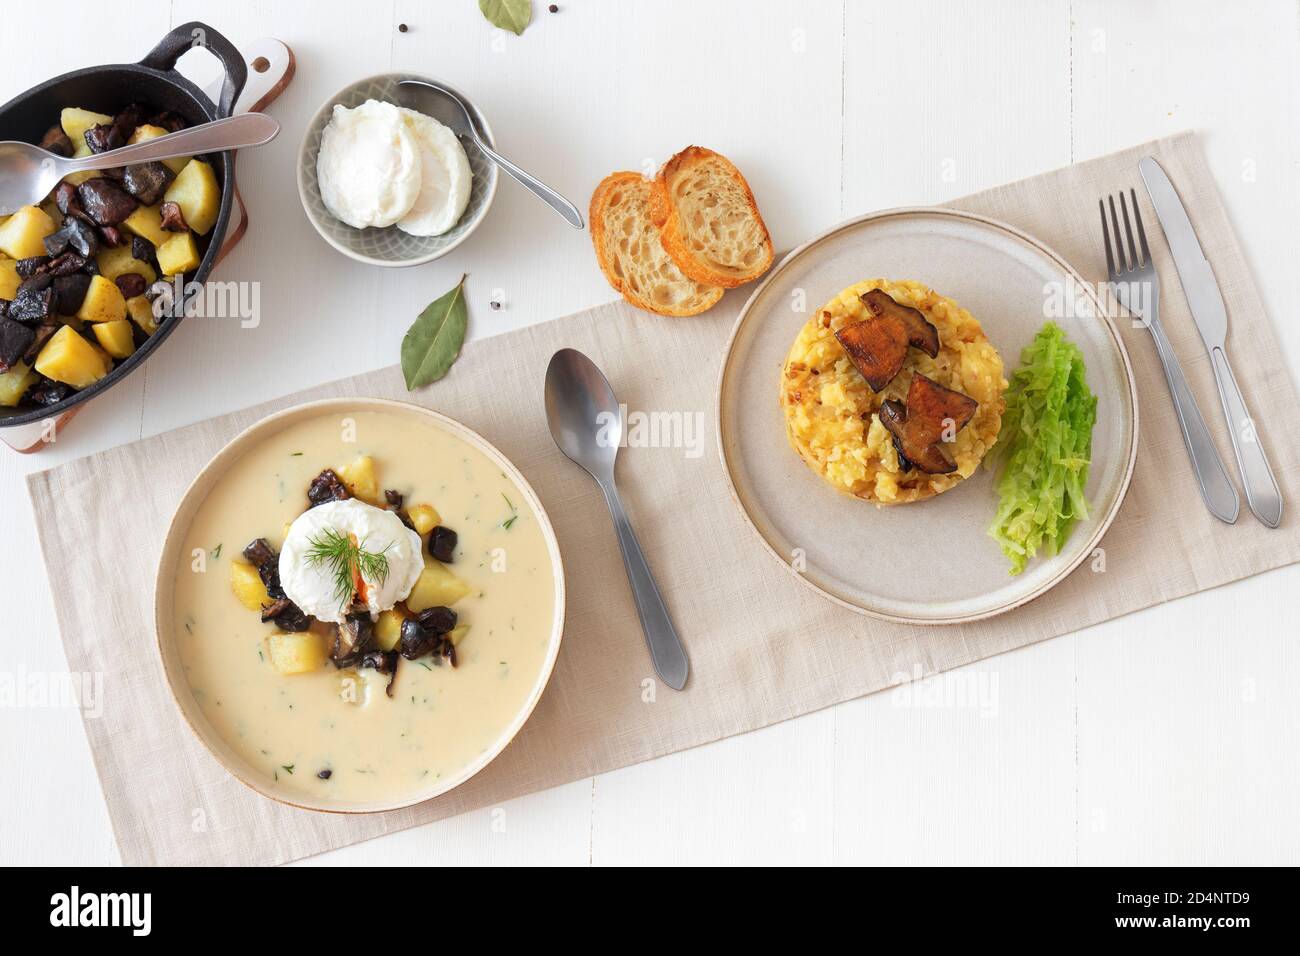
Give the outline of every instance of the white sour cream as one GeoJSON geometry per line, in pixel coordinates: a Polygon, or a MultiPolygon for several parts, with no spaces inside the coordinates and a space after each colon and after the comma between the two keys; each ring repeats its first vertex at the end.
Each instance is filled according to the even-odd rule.
{"type": "Polygon", "coordinates": [[[405,526],[395,512],[384,510],[353,498],[326,503],[309,509],[292,522],[280,554],[279,567],[281,584],[290,600],[304,612],[321,621],[340,623],[344,620],[344,612],[330,568],[324,563],[313,564],[308,557],[314,541],[331,529],[345,535],[353,535],[366,551],[384,554],[388,562],[388,575],[383,581],[365,579],[366,603],[373,619],[408,596],[424,567],[420,535],[405,526]]]}
{"type": "Polygon", "coordinates": [[[368,100],[352,110],[336,104],[331,120],[322,133],[317,162],[317,176],[322,199],[330,213],[348,225],[358,228],[391,226],[409,213],[421,193],[422,165],[419,148],[402,111],[390,103],[368,100]]]}

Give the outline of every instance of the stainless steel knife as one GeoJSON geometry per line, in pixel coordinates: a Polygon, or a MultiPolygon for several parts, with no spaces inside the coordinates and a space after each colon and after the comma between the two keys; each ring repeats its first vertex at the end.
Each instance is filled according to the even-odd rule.
{"type": "Polygon", "coordinates": [[[1238,386],[1226,353],[1227,316],[1220,290],[1184,207],[1168,177],[1157,161],[1148,155],[1139,162],[1139,169],[1168,243],[1190,309],[1211,361],[1250,509],[1263,524],[1275,528],[1281,523],[1283,500],[1256,427],[1238,386]]]}

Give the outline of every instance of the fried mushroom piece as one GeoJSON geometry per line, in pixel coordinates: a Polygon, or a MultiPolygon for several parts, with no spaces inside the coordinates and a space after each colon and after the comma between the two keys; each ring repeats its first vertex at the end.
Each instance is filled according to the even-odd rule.
{"type": "Polygon", "coordinates": [[[109,179],[101,177],[87,180],[77,187],[77,195],[82,207],[92,220],[100,226],[115,226],[130,216],[139,205],[136,199],[109,179]]]}
{"type": "Polygon", "coordinates": [[[309,629],[314,619],[303,612],[290,599],[286,597],[275,600],[261,610],[261,619],[262,623],[273,622],[281,631],[290,632],[301,632],[309,629]]]}
{"type": "Polygon", "coordinates": [[[11,319],[0,319],[0,373],[6,372],[22,359],[34,340],[36,333],[25,325],[11,319]]]}
{"type": "Polygon", "coordinates": [[[389,678],[386,685],[385,692],[388,697],[393,698],[393,689],[398,667],[399,653],[395,650],[390,651],[372,650],[363,655],[358,665],[359,668],[371,668],[382,674],[386,674],[389,678]]]}
{"type": "Polygon", "coordinates": [[[901,320],[891,314],[844,326],[833,334],[845,350],[853,364],[875,392],[881,392],[901,370],[905,360],[908,347],[907,331],[901,320]]]}
{"type": "Polygon", "coordinates": [[[968,396],[940,385],[920,373],[914,373],[905,404],[891,399],[883,402],[880,411],[881,422],[890,433],[904,471],[914,466],[925,474],[947,474],[956,470],[957,463],[946,445],[945,437],[949,440],[970,421],[978,407],[978,403],[968,396]]]}
{"type": "Polygon", "coordinates": [[[164,202],[160,208],[160,228],[165,231],[174,232],[184,232],[189,229],[179,205],[174,202],[164,202]]]}
{"type": "Polygon", "coordinates": [[[63,157],[71,157],[75,149],[74,145],[70,139],[64,132],[60,125],[56,124],[48,129],[39,144],[41,148],[63,157]]]}
{"type": "Polygon", "coordinates": [[[332,501],[349,499],[351,495],[339,477],[332,469],[326,468],[310,483],[307,493],[310,508],[332,501]]]}
{"type": "Polygon", "coordinates": [[[902,322],[908,333],[908,344],[925,352],[932,358],[937,357],[940,344],[937,328],[927,320],[920,311],[912,307],[899,304],[886,292],[879,289],[866,291],[859,299],[873,315],[878,318],[887,314],[897,316],[902,322]]]}
{"type": "Polygon", "coordinates": [[[146,162],[125,167],[122,183],[125,190],[133,196],[143,205],[150,206],[158,202],[175,177],[174,173],[161,162],[146,162]]]}
{"type": "Polygon", "coordinates": [[[349,612],[345,617],[344,622],[336,626],[335,635],[329,656],[332,663],[339,669],[356,666],[370,649],[374,639],[373,623],[367,609],[361,607],[349,612]]]}
{"type": "Polygon", "coordinates": [[[258,538],[245,547],[242,553],[245,559],[257,569],[270,597],[276,601],[287,597],[279,580],[278,555],[264,538],[258,538]]]}
{"type": "Polygon", "coordinates": [[[859,298],[872,317],[841,328],[835,336],[874,392],[881,392],[902,369],[909,346],[917,347],[933,358],[937,356],[939,347],[938,331],[919,310],[898,304],[887,292],[877,289],[865,293],[859,298]]]}

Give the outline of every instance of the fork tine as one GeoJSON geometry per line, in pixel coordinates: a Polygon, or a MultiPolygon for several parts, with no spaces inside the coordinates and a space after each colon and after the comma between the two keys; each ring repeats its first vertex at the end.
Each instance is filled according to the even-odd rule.
{"type": "Polygon", "coordinates": [[[1116,252],[1116,256],[1119,267],[1119,272],[1125,272],[1129,270],[1124,258],[1124,252],[1116,209],[1113,194],[1108,199],[1116,252]]]}
{"type": "Polygon", "coordinates": [[[1129,216],[1126,199],[1121,191],[1120,196],[1120,203],[1128,245],[1130,269],[1136,269],[1139,265],[1138,258],[1129,216]]]}
{"type": "Polygon", "coordinates": [[[1099,199],[1099,209],[1103,231],[1103,235],[1108,271],[1108,275],[1112,277],[1118,274],[1117,272],[1112,252],[1109,229],[1106,217],[1105,204],[1104,200],[1099,199]]]}
{"type": "Polygon", "coordinates": [[[1150,262],[1150,253],[1136,196],[1135,190],[1131,189],[1130,192],[1133,203],[1134,212],[1142,256],[1142,266],[1150,262]]]}

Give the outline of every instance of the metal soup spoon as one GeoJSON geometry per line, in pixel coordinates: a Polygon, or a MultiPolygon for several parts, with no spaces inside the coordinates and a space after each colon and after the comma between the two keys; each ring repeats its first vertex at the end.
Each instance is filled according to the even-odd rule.
{"type": "Polygon", "coordinates": [[[276,137],[280,127],[276,120],[263,113],[247,113],[202,124],[139,143],[80,158],[66,158],[28,143],[13,141],[0,142],[0,215],[12,214],[22,207],[39,204],[63,178],[72,173],[106,169],[178,157],[263,145],[276,137]]]}
{"type": "Polygon", "coordinates": [[[583,216],[576,206],[559,193],[499,154],[481,138],[464,101],[452,90],[432,82],[422,80],[406,79],[399,82],[398,86],[417,87],[433,92],[420,97],[420,110],[450,128],[457,136],[470,138],[480,150],[502,169],[554,209],[574,228],[584,228],[583,216]]]}
{"type": "Polygon", "coordinates": [[[688,659],[619,497],[614,478],[614,466],[624,427],[620,406],[605,376],[589,358],[574,349],[562,349],[554,354],[547,369],[544,394],[548,422],[553,439],[562,452],[591,475],[602,490],[613,519],[638,614],[656,673],[667,685],[678,691],[685,686],[689,669],[688,659]]]}

